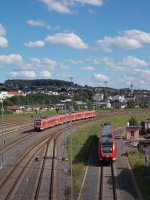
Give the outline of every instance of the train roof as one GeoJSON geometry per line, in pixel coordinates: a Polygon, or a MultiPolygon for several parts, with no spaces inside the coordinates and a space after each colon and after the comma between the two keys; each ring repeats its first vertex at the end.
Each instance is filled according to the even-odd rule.
{"type": "Polygon", "coordinates": [[[102,142],[112,142],[113,140],[113,132],[112,132],[113,130],[112,125],[110,123],[108,124],[109,123],[105,124],[102,130],[101,136],[102,142]]]}

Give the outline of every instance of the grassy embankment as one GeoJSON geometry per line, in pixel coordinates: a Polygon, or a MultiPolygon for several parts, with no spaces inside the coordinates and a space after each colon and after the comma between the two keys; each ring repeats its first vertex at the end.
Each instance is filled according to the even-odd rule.
{"type": "MultiPolygon", "coordinates": [[[[58,114],[55,110],[51,110],[53,111],[38,111],[37,113],[34,111],[25,111],[21,113],[16,113],[8,114],[7,112],[7,115],[4,111],[3,115],[3,119],[6,120],[16,120],[20,119],[18,120],[23,120],[35,118],[39,118],[45,116],[54,115],[58,114]]],[[[62,113],[58,113],[60,114],[62,113]]]]}
{"type": "MultiPolygon", "coordinates": [[[[74,193],[78,193],[79,191],[80,186],[85,170],[85,169],[92,147],[96,144],[94,148],[98,148],[96,143],[102,124],[106,121],[107,121],[111,122],[115,130],[121,127],[126,125],[131,116],[135,117],[138,121],[145,119],[149,117],[149,113],[145,112],[146,113],[140,113],[138,114],[134,114],[130,113],[128,114],[130,115],[126,116],[107,118],[98,121],[87,127],[81,128],[77,131],[73,133],[72,147],[73,151],[72,150],[73,166],[73,177],[74,193]]],[[[144,176],[145,172],[144,162],[141,162],[141,156],[143,161],[143,155],[139,154],[129,155],[129,158],[132,166],[136,171],[136,175],[137,179],[142,184],[140,184],[142,191],[146,193],[146,198],[148,199],[147,189],[146,189],[141,185],[146,185],[148,179],[144,176]]],[[[68,139],[68,152],[69,150],[69,137],[68,139]]]]}
{"type": "Polygon", "coordinates": [[[138,183],[140,189],[141,189],[144,200],[150,200],[150,168],[146,167],[145,165],[145,161],[144,154],[143,154],[139,152],[133,154],[129,154],[129,160],[133,170],[133,172],[138,183]]]}

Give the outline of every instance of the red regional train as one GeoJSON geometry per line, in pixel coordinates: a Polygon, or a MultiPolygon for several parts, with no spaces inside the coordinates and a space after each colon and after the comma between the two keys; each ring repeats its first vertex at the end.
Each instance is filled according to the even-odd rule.
{"type": "Polygon", "coordinates": [[[50,116],[44,117],[40,119],[36,119],[34,122],[34,129],[37,131],[45,130],[45,129],[56,126],[57,125],[58,125],[69,122],[71,118],[72,121],[94,117],[96,116],[96,111],[94,110],[91,111],[77,112],[70,114],[72,115],[68,114],[64,114],[55,116],[50,116]]]}
{"type": "Polygon", "coordinates": [[[102,129],[101,134],[99,139],[98,148],[98,156],[99,160],[105,163],[107,162],[108,163],[112,163],[110,162],[116,161],[117,157],[117,153],[116,142],[114,134],[114,131],[112,125],[109,123],[105,123],[102,129]]]}

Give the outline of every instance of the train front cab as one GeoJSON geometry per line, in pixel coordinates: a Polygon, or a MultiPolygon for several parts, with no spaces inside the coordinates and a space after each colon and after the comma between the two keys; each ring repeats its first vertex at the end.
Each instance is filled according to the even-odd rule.
{"type": "Polygon", "coordinates": [[[116,142],[115,140],[111,143],[110,144],[106,143],[104,143],[102,144],[101,140],[99,140],[98,151],[98,157],[99,161],[100,161],[105,164],[106,163],[108,163],[115,162],[117,158],[116,146],[116,142]]]}
{"type": "Polygon", "coordinates": [[[41,119],[37,119],[36,121],[35,119],[34,125],[34,129],[37,131],[41,131],[41,127],[42,121],[41,119]]]}

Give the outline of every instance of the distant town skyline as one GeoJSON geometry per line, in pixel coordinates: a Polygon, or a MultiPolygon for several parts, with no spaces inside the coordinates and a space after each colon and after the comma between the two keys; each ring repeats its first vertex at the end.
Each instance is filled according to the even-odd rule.
{"type": "Polygon", "coordinates": [[[55,79],[69,81],[71,76],[74,83],[96,87],[108,87],[120,89],[121,88],[129,88],[133,84],[134,89],[150,89],[150,29],[149,22],[150,14],[149,10],[150,6],[150,0],[139,1],[135,0],[118,1],[114,0],[73,0],[69,1],[65,0],[30,0],[22,1],[18,0],[12,1],[8,1],[2,0],[0,8],[0,84],[6,80],[11,79],[55,79]]]}

